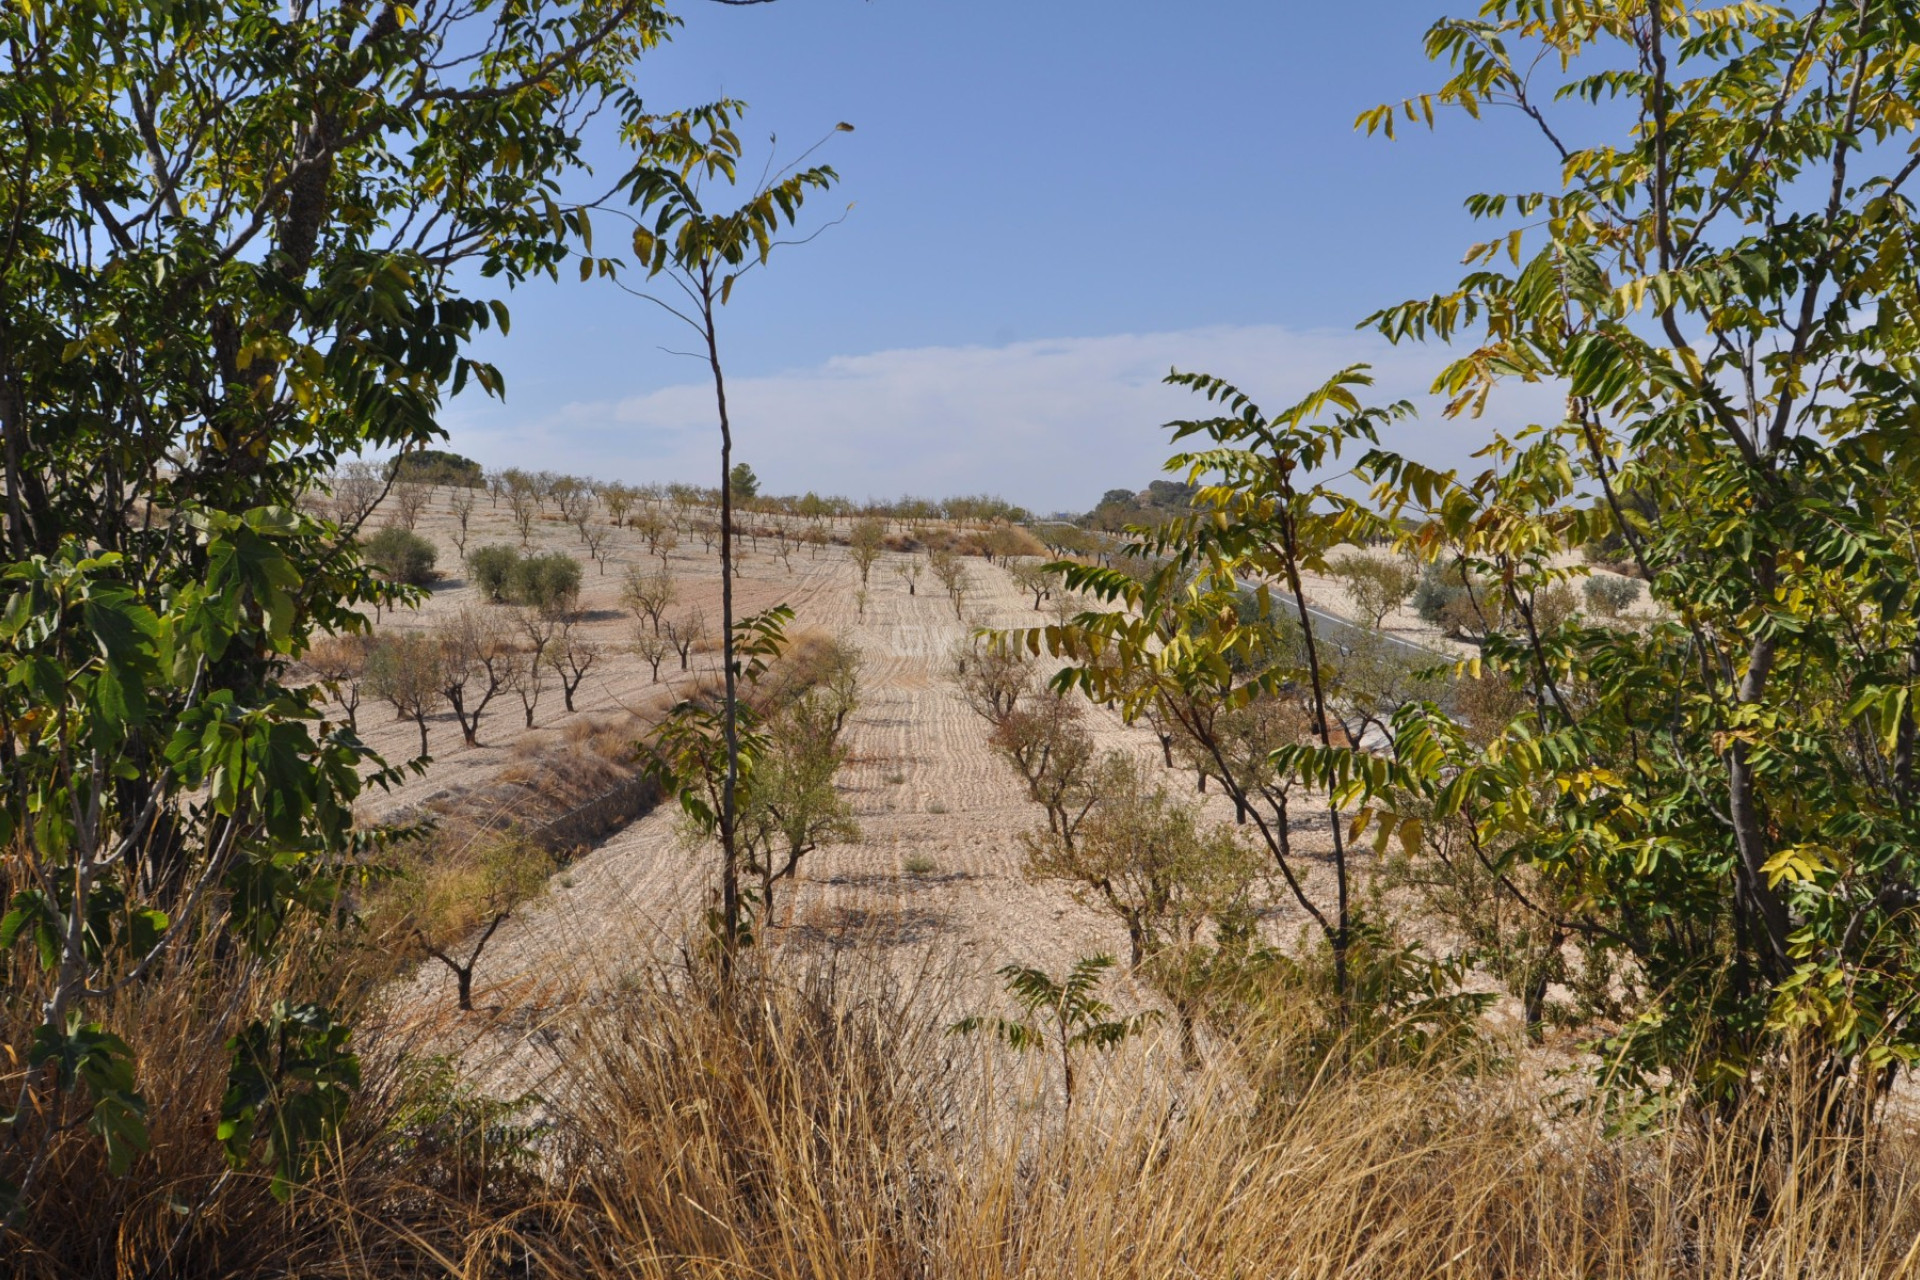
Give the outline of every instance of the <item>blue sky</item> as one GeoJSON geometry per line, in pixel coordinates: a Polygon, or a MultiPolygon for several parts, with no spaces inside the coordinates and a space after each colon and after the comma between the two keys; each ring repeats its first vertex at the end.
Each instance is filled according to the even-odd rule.
{"type": "MultiPolygon", "coordinates": [[[[1449,285],[1476,230],[1460,207],[1467,193],[1551,185],[1552,159],[1516,119],[1452,120],[1388,143],[1352,129],[1359,110],[1436,85],[1442,73],[1422,58],[1421,35],[1435,16],[1467,6],[1389,0],[1333,5],[1197,0],[1159,6],[1125,0],[785,0],[744,8],[689,2],[684,29],[639,72],[647,101],[663,109],[728,95],[750,102],[743,134],[788,155],[848,120],[819,156],[840,170],[842,185],[816,204],[821,221],[853,203],[846,220],[745,281],[724,316],[739,449],[772,491],[875,495],[993,491],[1041,510],[1085,508],[1110,486],[1144,487],[1168,450],[1160,423],[1189,406],[1156,381],[1171,365],[1208,368],[1278,403],[1353,359],[1375,360],[1385,396],[1417,396],[1443,358],[1441,349],[1390,350],[1352,326],[1375,307],[1449,285]]],[[[445,415],[455,447],[490,464],[535,466],[630,480],[712,480],[713,420],[701,365],[661,350],[686,345],[671,320],[606,285],[527,286],[512,297],[512,337],[484,345],[508,379],[504,405],[463,395],[445,415]]],[[[1552,395],[1520,391],[1478,424],[1444,423],[1429,409],[1393,443],[1429,460],[1459,465],[1490,430],[1555,412],[1552,395]]],[[[618,153],[595,143],[607,172],[618,153]]]]}

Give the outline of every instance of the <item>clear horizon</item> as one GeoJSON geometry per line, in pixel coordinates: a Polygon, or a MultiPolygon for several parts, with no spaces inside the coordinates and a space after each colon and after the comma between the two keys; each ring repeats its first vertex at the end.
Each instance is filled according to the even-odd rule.
{"type": "MultiPolygon", "coordinates": [[[[1383,399],[1414,398],[1422,410],[1390,443],[1435,464],[1463,466],[1489,433],[1557,410],[1557,396],[1535,387],[1496,401],[1483,422],[1445,422],[1425,389],[1446,358],[1443,347],[1394,347],[1352,326],[1375,308],[1450,285],[1475,230],[1460,204],[1471,191],[1550,183],[1553,164],[1510,118],[1406,131],[1395,144],[1353,130],[1358,111],[1438,83],[1419,43],[1442,6],[1393,0],[1373,5],[1372,39],[1354,41],[1351,15],[1219,2],[1183,9],[1178,24],[1144,4],[960,5],[896,0],[789,0],[759,7],[693,6],[675,40],[641,64],[646,100],[664,110],[731,94],[752,104],[740,133],[788,157],[846,119],[857,132],[833,137],[817,157],[839,169],[841,185],[813,203],[809,226],[847,217],[746,280],[723,316],[722,348],[735,401],[736,451],[774,492],[832,491],[856,498],[992,491],[1038,511],[1087,508],[1107,488],[1145,486],[1169,452],[1162,422],[1195,407],[1158,381],[1174,365],[1228,377],[1275,407],[1352,361],[1374,363],[1383,399]]],[[[451,447],[491,466],[530,466],[623,480],[712,482],[718,476],[710,390],[669,319],[620,290],[563,279],[510,293],[512,336],[480,344],[507,377],[505,404],[468,392],[446,408],[451,447]]],[[[602,254],[622,241],[618,217],[596,220],[602,254]]],[[[604,176],[620,161],[604,137],[587,148],[604,176]]]]}

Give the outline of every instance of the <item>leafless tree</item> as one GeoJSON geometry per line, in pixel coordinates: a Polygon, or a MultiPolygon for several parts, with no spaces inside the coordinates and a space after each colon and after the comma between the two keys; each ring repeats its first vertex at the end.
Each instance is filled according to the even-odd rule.
{"type": "Polygon", "coordinates": [[[1015,583],[1022,591],[1032,593],[1034,602],[1033,607],[1037,611],[1042,608],[1043,603],[1056,584],[1056,579],[1046,571],[1041,560],[1025,559],[1011,565],[1010,573],[1015,583]]]}
{"type": "Polygon", "coordinates": [[[562,685],[564,705],[569,713],[575,711],[575,695],[589,669],[599,657],[601,652],[599,644],[585,636],[574,619],[562,619],[550,650],[549,662],[562,685]]]}
{"type": "Polygon", "coordinates": [[[469,535],[469,522],[476,505],[477,495],[474,489],[464,486],[458,486],[455,490],[451,499],[451,509],[456,521],[457,529],[454,538],[458,552],[464,558],[466,545],[469,535]]]}
{"type": "Polygon", "coordinates": [[[549,492],[563,520],[578,526],[583,524],[590,516],[593,504],[593,493],[591,487],[577,477],[563,476],[555,479],[549,492]]]}
{"type": "Polygon", "coordinates": [[[660,664],[676,649],[670,635],[643,624],[640,620],[636,620],[634,627],[634,650],[650,667],[650,680],[658,683],[660,664]]]}
{"type": "Polygon", "coordinates": [[[508,498],[513,520],[520,534],[523,546],[530,546],[532,533],[538,518],[538,502],[534,492],[527,488],[509,489],[508,498]]]}
{"type": "Polygon", "coordinates": [[[606,566],[604,552],[606,545],[613,533],[612,526],[598,521],[586,520],[580,526],[580,531],[583,541],[589,550],[590,558],[599,563],[599,574],[604,575],[606,566]]]}
{"type": "Polygon", "coordinates": [[[519,652],[505,622],[495,610],[465,606],[437,629],[442,651],[441,669],[444,695],[455,714],[467,746],[478,745],[478,729],[485,710],[494,697],[510,683],[519,652]]]}
{"type": "Polygon", "coordinates": [[[393,522],[410,531],[414,530],[421,514],[428,504],[431,494],[430,486],[415,480],[398,480],[392,485],[393,508],[393,522]]]}
{"type": "Polygon", "coordinates": [[[328,689],[332,699],[340,705],[346,716],[349,729],[357,734],[357,711],[362,695],[362,685],[366,672],[368,644],[365,636],[348,633],[325,637],[314,644],[306,656],[305,663],[328,689]]]}
{"type": "Polygon", "coordinates": [[[648,622],[652,630],[659,631],[665,610],[673,604],[678,594],[675,581],[665,568],[651,572],[644,572],[637,566],[630,566],[623,583],[621,595],[622,604],[639,618],[648,622]]]}
{"type": "Polygon", "coordinates": [[[445,702],[441,647],[435,639],[420,632],[386,637],[371,649],[368,659],[367,680],[369,691],[394,706],[398,719],[415,721],[420,734],[420,756],[429,755],[427,719],[445,702]]]}
{"type": "Polygon", "coordinates": [[[363,461],[354,461],[343,465],[331,482],[333,520],[344,530],[352,530],[362,523],[386,493],[387,482],[373,465],[363,461]]]}
{"type": "Polygon", "coordinates": [[[695,608],[677,622],[667,622],[665,626],[666,634],[679,656],[681,670],[686,671],[689,666],[691,649],[706,636],[706,623],[703,612],[695,608]]]}
{"type": "Polygon", "coordinates": [[[480,935],[468,957],[464,962],[457,962],[444,950],[433,945],[422,932],[415,931],[426,954],[446,965],[456,977],[458,1008],[464,1012],[473,1012],[472,995],[472,981],[474,972],[482,953],[499,927],[512,917],[508,909],[494,912],[489,923],[480,935]]]}
{"type": "Polygon", "coordinates": [[[544,687],[545,676],[549,667],[548,652],[559,623],[554,616],[536,609],[516,608],[515,615],[520,632],[526,642],[521,666],[514,687],[522,702],[525,715],[524,727],[533,728],[536,707],[544,687]]]}

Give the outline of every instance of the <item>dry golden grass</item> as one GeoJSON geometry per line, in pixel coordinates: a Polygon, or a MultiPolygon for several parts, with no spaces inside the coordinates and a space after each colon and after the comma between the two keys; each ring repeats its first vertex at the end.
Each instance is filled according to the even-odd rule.
{"type": "MultiPolygon", "coordinates": [[[[368,1083],[354,1116],[292,1207],[275,1206],[253,1174],[224,1176],[206,1130],[220,1093],[217,1040],[231,1019],[290,989],[287,971],[168,979],[128,1001],[155,1095],[156,1148],[125,1181],[107,1178],[85,1134],[68,1135],[33,1214],[10,1243],[13,1274],[42,1277],[180,1275],[678,1277],[1306,1277],[1613,1278],[1877,1277],[1915,1275],[1920,1223],[1915,1139],[1891,1128],[1864,1139],[1793,1137],[1780,1109],[1683,1122],[1654,1135],[1610,1138],[1591,1117],[1549,1115],[1522,1081],[1400,1071],[1314,1082],[1288,1107],[1266,1108],[1226,1064],[1188,1077],[1152,1046],[1123,1048],[1068,1117],[1034,1063],[943,1034],[939,973],[919,982],[838,952],[803,960],[789,952],[752,962],[727,994],[697,967],[649,971],[554,1028],[563,1071],[524,1105],[484,1101],[427,1051],[475,1021],[398,1026],[365,1013],[368,1083]]],[[[333,956],[326,971],[346,992],[366,990],[367,973],[333,956]]]]}

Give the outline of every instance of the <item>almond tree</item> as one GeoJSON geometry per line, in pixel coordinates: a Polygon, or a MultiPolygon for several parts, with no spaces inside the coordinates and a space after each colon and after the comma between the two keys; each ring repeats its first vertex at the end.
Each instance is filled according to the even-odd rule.
{"type": "Polygon", "coordinates": [[[871,567],[879,560],[885,549],[885,526],[880,520],[868,518],[855,523],[849,535],[849,556],[859,571],[861,583],[864,587],[868,583],[871,567]]]}
{"type": "Polygon", "coordinates": [[[544,688],[545,674],[549,668],[548,653],[559,624],[559,618],[539,609],[516,607],[514,620],[526,642],[524,661],[519,667],[514,687],[523,704],[525,728],[533,728],[537,704],[544,688]]]}
{"type": "Polygon", "coordinates": [[[911,555],[894,565],[894,572],[908,587],[910,596],[917,595],[917,582],[925,566],[921,558],[916,555],[911,555]]]}
{"type": "Polygon", "coordinates": [[[1312,921],[1332,952],[1334,991],[1343,1008],[1350,992],[1348,959],[1355,928],[1348,832],[1340,810],[1358,781],[1379,778],[1384,765],[1335,736],[1328,666],[1312,627],[1302,574],[1326,571],[1329,551],[1377,532],[1379,521],[1322,482],[1305,481],[1346,451],[1375,445],[1379,426],[1411,410],[1364,408],[1354,392],[1371,381],[1363,372],[1349,369],[1289,408],[1270,416],[1237,388],[1210,376],[1175,373],[1167,381],[1190,388],[1227,411],[1222,416],[1172,423],[1175,440],[1198,436],[1213,447],[1172,457],[1167,468],[1202,486],[1188,515],[1137,531],[1129,553],[1153,567],[1136,572],[1063,564],[1066,585],[1113,607],[1082,613],[1066,624],[1020,632],[1013,641],[1070,659],[1056,681],[1137,718],[1151,703],[1215,761],[1215,775],[1231,783],[1238,775],[1219,732],[1219,715],[1266,698],[1303,696],[1314,746],[1288,745],[1274,754],[1278,769],[1322,790],[1332,857],[1332,893],[1310,890],[1287,814],[1251,805],[1244,790],[1234,793],[1294,899],[1312,921]],[[1283,592],[1290,621],[1276,611],[1274,587],[1283,592]],[[1242,596],[1246,582],[1259,583],[1250,601],[1242,596]]]}
{"type": "Polygon", "coordinates": [[[695,608],[678,621],[670,621],[664,624],[664,630],[678,654],[682,672],[689,668],[691,649],[706,637],[706,623],[703,611],[695,608]]]}
{"type": "Polygon", "coordinates": [[[637,566],[630,566],[622,586],[621,601],[638,619],[646,621],[653,631],[659,632],[664,611],[672,605],[677,595],[677,584],[665,568],[652,572],[644,572],[637,566]]]}
{"type": "Polygon", "coordinates": [[[441,647],[442,691],[459,724],[467,747],[478,745],[478,728],[487,706],[502,689],[512,686],[521,656],[509,629],[497,611],[465,605],[436,630],[441,647]]]}
{"type": "Polygon", "coordinates": [[[606,568],[604,549],[612,534],[612,526],[589,519],[581,521],[579,528],[582,539],[589,551],[590,557],[598,563],[598,571],[603,576],[606,568]]]}
{"type": "Polygon", "coordinates": [[[358,734],[357,713],[366,672],[368,644],[365,636],[353,632],[326,638],[316,643],[306,656],[305,665],[313,671],[345,713],[349,730],[358,734]]]}
{"type": "Polygon", "coordinates": [[[600,644],[582,634],[575,619],[562,617],[559,622],[559,629],[548,652],[550,666],[560,680],[565,708],[569,712],[575,711],[575,695],[585,676],[601,654],[600,644]]]}
{"type": "Polygon", "coordinates": [[[660,677],[660,664],[675,650],[671,637],[654,628],[635,623],[633,651],[649,665],[651,681],[657,683],[660,677]]]}
{"type": "Polygon", "coordinates": [[[457,486],[451,498],[451,511],[455,518],[457,529],[454,539],[458,553],[464,558],[466,545],[468,540],[470,520],[477,501],[476,490],[466,486],[457,486]]]}
{"type": "Polygon", "coordinates": [[[411,531],[415,528],[420,516],[427,506],[430,498],[430,486],[416,480],[396,480],[391,485],[394,524],[411,531]]]}
{"type": "Polygon", "coordinates": [[[420,736],[420,758],[429,757],[428,718],[439,710],[446,698],[442,648],[435,639],[422,633],[410,632],[388,637],[375,644],[369,654],[367,676],[369,691],[392,705],[398,718],[415,722],[420,736]]]}

